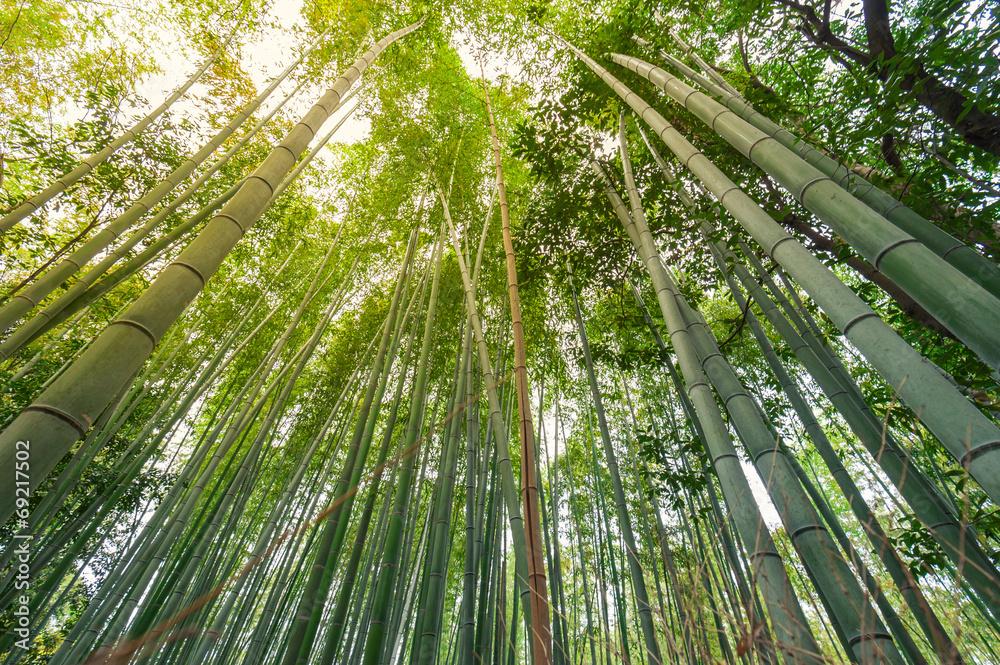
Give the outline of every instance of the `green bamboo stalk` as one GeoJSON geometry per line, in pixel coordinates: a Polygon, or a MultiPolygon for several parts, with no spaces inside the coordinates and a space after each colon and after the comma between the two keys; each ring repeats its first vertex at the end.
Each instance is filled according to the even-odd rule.
{"type": "MultiPolygon", "coordinates": [[[[410,266],[419,230],[415,228],[411,233],[404,258],[397,277],[388,313],[382,326],[379,347],[369,373],[366,390],[354,428],[342,472],[332,495],[337,499],[359,484],[371,441],[401,330],[397,310],[410,266]]],[[[324,534],[315,554],[315,561],[296,612],[292,630],[288,638],[288,647],[282,658],[282,665],[290,665],[307,660],[317,633],[343,542],[346,535],[354,498],[353,493],[346,501],[338,505],[324,521],[324,534]]]]}
{"type": "MultiPolygon", "coordinates": [[[[157,567],[148,565],[151,558],[166,545],[176,540],[189,519],[197,501],[222,458],[236,440],[252,410],[260,408],[265,400],[255,401],[262,392],[266,396],[274,389],[282,375],[277,376],[265,390],[264,384],[280,350],[284,346],[314,293],[325,264],[325,260],[314,274],[313,280],[286,326],[283,334],[272,344],[271,348],[245,383],[236,399],[230,404],[215,430],[206,438],[209,445],[227,429],[208,464],[201,468],[210,446],[199,446],[198,453],[189,460],[186,473],[181,474],[174,486],[177,490],[192,484],[179,509],[171,510],[173,503],[169,499],[162,502],[133,545],[131,553],[123,559],[102,586],[103,597],[91,604],[53,658],[53,662],[71,662],[83,656],[92,639],[97,639],[98,626],[102,624],[114,609],[112,598],[116,596],[125,599],[124,607],[132,608],[139,598],[130,594],[128,589],[145,589],[157,567]],[[239,406],[239,412],[227,428],[227,422],[239,406]],[[188,477],[200,470],[196,479],[188,477]]],[[[119,612],[119,618],[108,631],[115,637],[124,629],[124,621],[132,611],[119,612]]]]}
{"type": "MultiPolygon", "coordinates": [[[[734,270],[741,283],[824,392],[848,423],[852,430],[880,466],[920,520],[942,546],[943,551],[954,561],[966,566],[966,578],[976,589],[994,617],[1000,616],[996,588],[1000,575],[978,543],[978,538],[968,525],[962,524],[935,487],[899,446],[890,432],[883,429],[860,398],[858,389],[846,374],[836,375],[838,368],[816,338],[809,333],[801,337],[743,265],[735,262],[734,270]],[[825,364],[819,353],[828,360],[825,364]]],[[[770,289],[774,283],[762,278],[762,282],[770,289]]],[[[756,260],[752,255],[747,255],[752,264],[756,260]]]]}
{"type": "MultiPolygon", "coordinates": [[[[628,632],[627,609],[624,597],[625,593],[625,586],[620,575],[613,533],[606,501],[604,484],[597,458],[597,449],[592,416],[588,408],[588,435],[591,451],[592,472],[594,479],[593,487],[597,495],[596,507],[604,530],[598,529],[598,546],[601,553],[601,561],[599,582],[605,587],[604,598],[612,594],[616,615],[616,626],[621,647],[616,654],[627,665],[631,664],[631,650],[628,632]],[[604,569],[604,560],[610,569],[610,581],[604,569]]],[[[606,618],[608,629],[608,647],[613,650],[613,643],[610,633],[610,621],[606,618]]]]}
{"type": "MultiPolygon", "coordinates": [[[[460,609],[461,625],[457,650],[458,665],[472,665],[476,656],[476,599],[477,549],[482,543],[482,521],[477,519],[476,506],[476,486],[480,424],[478,411],[474,403],[466,409],[465,515],[466,521],[465,555],[462,596],[460,609]]],[[[491,195],[481,234],[473,271],[473,291],[477,290],[479,275],[487,232],[496,196],[491,195]]],[[[472,401],[475,394],[475,365],[470,344],[465,352],[471,356],[466,365],[466,401],[472,401]]],[[[480,482],[481,494],[485,491],[484,484],[480,482]]]]}
{"type": "MultiPolygon", "coordinates": [[[[142,268],[158,256],[165,249],[184,236],[209,216],[214,210],[228,201],[244,185],[244,179],[219,196],[193,216],[160,238],[109,275],[81,293],[77,292],[75,297],[54,315],[47,307],[45,311],[52,315],[51,319],[44,322],[21,344],[22,348],[50,330],[74,313],[86,307],[142,268]]],[[[312,147],[309,151],[285,177],[275,190],[268,205],[272,205],[307,166],[357,108],[357,104],[348,110],[330,131],[312,147]]],[[[12,344],[21,335],[22,329],[18,329],[3,344],[12,344]]],[[[344,99],[345,104],[358,90],[349,93],[344,99]]],[[[10,351],[11,355],[16,352],[15,348],[10,351]]]]}
{"type": "MultiPolygon", "coordinates": [[[[352,549],[351,557],[343,574],[337,604],[328,622],[329,626],[324,650],[319,661],[320,665],[331,665],[340,646],[343,629],[354,584],[367,536],[370,521],[383,471],[382,467],[388,455],[406,377],[406,371],[410,361],[417,331],[418,317],[413,317],[412,323],[397,382],[394,395],[384,430],[382,444],[375,464],[376,472],[371,481],[371,489],[355,534],[355,543],[352,549]]],[[[420,291],[418,311],[423,310],[426,279],[420,291]]],[[[409,316],[409,310],[417,300],[415,291],[414,298],[404,316],[404,322],[409,316]]]]}
{"type": "MultiPolygon", "coordinates": [[[[439,444],[435,447],[440,451],[437,457],[433,487],[430,492],[430,500],[427,509],[428,519],[426,527],[430,530],[427,541],[427,549],[422,561],[414,561],[414,566],[421,565],[421,584],[415,607],[416,609],[409,649],[408,665],[417,665],[421,655],[421,644],[427,631],[425,627],[429,621],[433,624],[436,620],[433,607],[428,607],[428,594],[434,581],[431,569],[434,560],[438,558],[443,534],[437,523],[438,509],[447,470],[447,450],[451,432],[451,426],[441,431],[439,444]]],[[[446,412],[451,413],[458,402],[458,390],[443,386],[440,391],[447,392],[447,400],[444,404],[446,412]]],[[[456,361],[453,365],[454,379],[459,375],[458,359],[462,356],[459,348],[456,352],[456,361]]],[[[453,380],[448,386],[455,386],[453,380]]]]}
{"type": "Polygon", "coordinates": [[[742,99],[739,91],[729,84],[723,76],[712,66],[700,57],[698,53],[678,35],[676,31],[667,27],[667,33],[682,50],[720,87],[732,96],[742,99]]]}
{"type": "MultiPolygon", "coordinates": [[[[721,354],[713,336],[698,313],[691,309],[667,274],[662,287],[677,301],[677,308],[693,340],[695,350],[707,374],[726,407],[735,426],[766,486],[790,537],[817,586],[817,590],[846,636],[845,651],[853,648],[860,662],[903,662],[887,632],[863,594],[845,561],[840,556],[830,535],[822,525],[781,450],[777,448],[767,425],[760,417],[756,405],[743,388],[731,366],[721,354]]],[[[620,118],[621,151],[634,231],[631,235],[648,237],[648,252],[655,252],[635,185],[627,149],[624,111],[620,118]]]]}
{"type": "MultiPolygon", "coordinates": [[[[156,616],[167,618],[172,616],[181,608],[185,592],[200,562],[214,544],[214,539],[221,526],[220,518],[234,502],[236,490],[246,481],[247,490],[252,489],[253,484],[248,477],[264,445],[269,439],[278,418],[285,408],[287,399],[325,332],[338,304],[335,298],[321,316],[310,338],[304,343],[281,392],[275,398],[269,411],[260,425],[243,461],[230,484],[230,488],[220,501],[215,517],[206,530],[192,545],[195,550],[184,570],[178,575],[170,598],[166,600],[156,616]]],[[[331,255],[336,245],[332,244],[323,264],[331,255]]],[[[256,545],[261,553],[266,545],[262,542],[256,545]]],[[[238,515],[240,511],[234,508],[233,515],[238,515]]],[[[139,628],[145,633],[145,628],[139,628]]]]}
{"type": "Polygon", "coordinates": [[[635,600],[638,604],[638,611],[646,652],[646,659],[649,665],[661,665],[662,657],[656,636],[649,597],[627,506],[616,455],[612,444],[604,410],[602,394],[595,374],[588,339],[573,280],[573,272],[571,264],[567,260],[568,284],[572,298],[578,334],[580,339],[594,408],[598,423],[604,450],[605,460],[611,478],[619,529],[624,540],[635,600]]]}
{"type": "MultiPolygon", "coordinates": [[[[663,624],[663,630],[668,643],[671,662],[678,663],[682,654],[674,639],[672,617],[668,617],[661,580],[656,562],[656,550],[653,546],[652,529],[646,497],[647,493],[654,494],[648,467],[644,459],[641,463],[631,437],[627,435],[626,441],[640,508],[642,529],[646,547],[653,562],[651,566],[657,593],[660,618],[663,624]]],[[[675,593],[680,591],[673,569],[671,558],[667,552],[666,535],[660,537],[661,559],[665,565],[665,571],[675,593]]],[[[621,374],[620,378],[635,433],[640,431],[635,409],[625,377],[621,374]]],[[[658,505],[654,499],[652,507],[656,515],[656,522],[660,532],[664,531],[658,505]]],[[[686,654],[688,658],[693,658],[693,649],[686,654]]]]}
{"type": "Polygon", "coordinates": [[[712,569],[710,562],[709,550],[706,546],[693,501],[690,496],[686,496],[693,525],[692,527],[686,515],[682,518],[689,532],[689,536],[694,544],[695,558],[698,572],[708,605],[708,612],[714,625],[714,636],[726,662],[730,665],[735,665],[736,660],[721,618],[721,612],[718,607],[715,598],[716,591],[722,596],[722,591],[714,581],[710,573],[712,569]]]}
{"type": "MultiPolygon", "coordinates": [[[[962,663],[963,659],[886,534],[844,466],[794,382],[785,370],[753,313],[747,310],[747,321],[774,374],[816,449],[820,454],[870,541],[874,552],[883,563],[911,611],[929,640],[942,663],[962,663]]],[[[730,286],[738,306],[745,309],[747,305],[738,287],[725,270],[724,259],[716,246],[711,246],[712,252],[730,286]]],[[[824,519],[834,532],[846,552],[850,553],[852,545],[840,526],[835,514],[827,507],[824,519]]],[[[911,663],[922,663],[923,657],[904,641],[911,663]]],[[[819,510],[824,511],[825,503],[818,495],[812,497],[819,510]]],[[[892,634],[907,638],[908,632],[896,626],[892,634]]],[[[874,581],[870,574],[862,570],[863,579],[874,581]]],[[[886,602],[883,597],[872,592],[877,601],[886,602]]],[[[805,474],[796,469],[796,475],[805,480],[805,474]]],[[[794,456],[788,455],[790,462],[797,467],[794,456]]],[[[880,608],[888,620],[888,608],[880,608]]],[[[810,485],[804,482],[805,490],[810,491],[810,485]]]]}
{"type": "MultiPolygon", "coordinates": [[[[321,125],[339,105],[339,101],[368,65],[387,45],[422,26],[422,20],[385,37],[356,61],[250,177],[240,190],[187,248],[161,274],[120,319],[113,323],[70,368],[15,419],[0,435],[0,467],[12,469],[17,441],[31,441],[33,453],[29,486],[34,489],[75,441],[81,437],[119,389],[145,361],[158,341],[218,267],[236,243],[265,209],[272,192],[321,125]]],[[[0,497],[0,523],[5,523],[11,516],[14,506],[14,487],[4,484],[0,497]]]]}
{"type": "MultiPolygon", "coordinates": [[[[659,351],[681,405],[692,435],[701,441],[706,441],[706,435],[701,425],[694,407],[675,368],[657,327],[653,321],[637,288],[629,281],[630,287],[659,351]]],[[[682,597],[673,557],[669,549],[667,537],[658,505],[655,510],[658,540],[665,571],[674,588],[678,606],[679,620],[683,627],[686,650],[689,659],[693,659],[696,654],[691,632],[693,622],[687,600],[682,597]]],[[[650,475],[648,465],[643,461],[643,467],[646,478],[650,475]]],[[[655,430],[655,423],[650,412],[650,421],[655,430]]],[[[668,411],[672,422],[673,418],[672,411],[668,411]]],[[[671,430],[677,431],[675,423],[671,430]]]]}
{"type": "MultiPolygon", "coordinates": [[[[424,572],[427,587],[417,608],[425,608],[421,630],[411,649],[419,649],[415,662],[419,665],[432,665],[437,660],[439,648],[439,636],[442,626],[442,613],[451,541],[450,530],[456,472],[458,461],[458,443],[461,433],[461,420],[456,418],[451,421],[442,451],[438,486],[433,507],[434,513],[432,540],[433,546],[425,561],[424,572]]],[[[468,322],[455,362],[456,373],[455,377],[451,411],[460,403],[460,399],[466,392],[466,377],[472,354],[466,354],[465,349],[471,349],[472,329],[468,322]]]]}
{"type": "MultiPolygon", "coordinates": [[[[597,656],[596,639],[593,635],[595,625],[592,608],[591,597],[587,581],[589,576],[581,575],[587,622],[587,631],[592,665],[598,665],[599,661],[597,656]]],[[[579,516],[575,491],[576,483],[570,482],[570,506],[576,539],[579,562],[578,566],[581,571],[586,571],[583,537],[579,526],[583,522],[579,516]]],[[[572,470],[567,459],[568,473],[572,474],[572,470]]]]}
{"type": "Polygon", "coordinates": [[[87,307],[147,265],[204,221],[217,209],[231,199],[242,186],[246,180],[241,180],[190,217],[123,264],[109,275],[81,293],[77,292],[75,297],[48,319],[48,307],[29,323],[40,321],[37,326],[27,324],[16,330],[3,342],[8,345],[9,356],[13,357],[17,352],[58,326],[69,317],[82,313],[87,307]]]}
{"type": "Polygon", "coordinates": [[[434,255],[435,270],[427,312],[425,316],[425,327],[417,374],[414,380],[409,410],[409,418],[393,501],[393,506],[384,546],[386,554],[374,586],[373,609],[363,654],[363,665],[378,665],[384,651],[389,606],[395,584],[404,522],[408,506],[413,474],[413,464],[416,453],[416,444],[420,432],[423,413],[426,372],[431,350],[432,334],[439,290],[445,228],[442,224],[434,255]]]}
{"type": "MultiPolygon", "coordinates": [[[[83,314],[78,313],[62,327],[59,335],[50,340],[33,356],[19,367],[17,372],[8,380],[7,385],[8,387],[25,376],[43,356],[47,356],[52,352],[55,345],[65,339],[68,335],[84,318],[83,314]]],[[[63,320],[71,318],[67,316],[63,320]]]]}
{"type": "Polygon", "coordinates": [[[535,471],[535,453],[534,430],[531,420],[530,391],[527,378],[526,353],[518,290],[518,282],[500,148],[486,79],[483,71],[482,82],[491,136],[501,217],[515,361],[515,388],[518,401],[519,431],[521,443],[521,496],[524,512],[531,608],[531,632],[533,665],[547,665],[552,662],[552,638],[549,606],[539,512],[538,483],[535,471]]]}
{"type": "Polygon", "coordinates": [[[475,652],[476,662],[485,662],[491,653],[495,628],[495,620],[496,600],[499,570],[499,556],[497,552],[501,538],[497,526],[503,518],[496,513],[503,511],[503,505],[496,507],[498,477],[495,456],[491,456],[489,463],[483,465],[489,469],[489,484],[479,483],[483,490],[480,494],[486,501],[476,506],[482,505],[484,509],[477,512],[486,518],[477,527],[477,532],[483,532],[482,542],[477,544],[478,560],[480,575],[479,605],[476,617],[476,631],[475,652]]]}
{"type": "MultiPolygon", "coordinates": [[[[86,295],[91,286],[127,254],[138,243],[145,238],[182,204],[201,188],[203,184],[223,166],[299,91],[304,83],[300,83],[292,92],[287,95],[266,115],[262,118],[179,195],[141,227],[131,234],[126,241],[108,253],[100,262],[77,279],[69,288],[32,318],[21,325],[0,345],[0,357],[10,357],[25,345],[51,326],[62,311],[86,295]]],[[[178,237],[207,217],[210,212],[233,196],[244,181],[241,181],[201,210],[186,222],[177,227],[185,230],[179,232],[171,231],[167,236],[178,237]]],[[[302,160],[306,163],[320,149],[351,113],[353,108],[316,147],[302,160]]],[[[281,183],[285,186],[299,174],[300,169],[289,174],[281,183]]],[[[342,103],[357,93],[357,89],[346,96],[342,103]]],[[[165,247],[167,243],[156,242],[153,246],[165,247]]],[[[157,254],[149,254],[151,247],[143,252],[151,257],[157,254]]],[[[243,112],[248,116],[252,109],[248,109],[243,112]]]]}
{"type": "MultiPolygon", "coordinates": [[[[556,396],[553,456],[549,461],[550,471],[551,512],[552,522],[553,571],[555,576],[557,593],[558,620],[561,625],[561,632],[564,645],[564,660],[569,665],[569,654],[565,652],[570,636],[569,622],[562,569],[559,534],[559,497],[558,454],[559,438],[558,419],[560,402],[558,391],[556,396]]],[[[542,424],[544,434],[544,421],[540,412],[539,418],[542,424]]]]}
{"type": "MultiPolygon", "coordinates": [[[[258,537],[256,545],[251,555],[248,565],[263,558],[265,549],[270,543],[271,538],[282,518],[288,511],[290,503],[300,485],[308,466],[320,444],[324,439],[335,418],[339,413],[345,397],[359,375],[360,365],[348,382],[325,421],[313,437],[301,458],[294,474],[289,480],[271,513],[268,521],[258,537]]],[[[225,607],[218,613],[215,625],[204,634],[200,655],[193,660],[200,663],[224,626],[233,606],[242,596],[241,591],[245,578],[240,578],[228,594],[225,607]]],[[[328,465],[332,465],[336,455],[328,449],[328,465]]],[[[250,603],[244,603],[242,607],[249,611],[250,603]]],[[[312,502],[318,500],[318,493],[313,496],[312,502]]],[[[329,472],[320,474],[320,478],[327,476],[329,472]]],[[[329,444],[336,440],[335,436],[329,444]]]]}
{"type": "MultiPolygon", "coordinates": [[[[913,237],[846,192],[830,178],[772,137],[759,130],[713,99],[689,86],[664,70],[632,57],[612,53],[612,60],[648,80],[703,121],[746,157],[773,177],[802,204],[832,228],[877,269],[894,281],[994,369],[1000,368],[1000,300],[913,237]]],[[[695,154],[684,159],[691,169],[695,154]]],[[[709,162],[702,154],[697,161],[709,162]]],[[[1000,285],[1000,270],[995,267],[1000,285]]]]}
{"type": "MultiPolygon", "coordinates": [[[[428,510],[422,521],[425,527],[420,530],[420,538],[416,552],[412,552],[413,538],[417,530],[419,516],[415,510],[409,520],[412,527],[406,530],[409,534],[398,574],[400,592],[403,597],[403,602],[395,605],[391,613],[384,657],[382,662],[398,663],[402,661],[403,654],[412,623],[409,619],[410,611],[417,592],[417,584],[421,570],[417,565],[407,566],[410,562],[410,554],[414,553],[412,559],[414,564],[425,557],[430,531],[429,524],[433,514],[428,510]],[[406,623],[401,634],[399,629],[402,623],[406,623]],[[405,576],[408,572],[410,576],[408,584],[405,576]],[[413,568],[411,573],[407,568],[413,568]]],[[[427,450],[421,450],[418,454],[420,458],[420,476],[414,496],[421,497],[427,469],[430,447],[426,446],[427,450]]],[[[433,415],[427,429],[433,432],[434,417],[433,415]]]]}
{"type": "MultiPolygon", "coordinates": [[[[563,595],[561,565],[559,553],[558,530],[558,506],[555,469],[555,464],[549,455],[544,420],[544,391],[545,383],[543,378],[539,392],[538,417],[540,437],[536,437],[536,477],[542,477],[540,462],[541,454],[545,450],[549,480],[549,497],[546,501],[541,486],[539,490],[543,532],[546,559],[552,588],[552,600],[554,621],[553,630],[553,665],[570,665],[567,638],[569,632],[566,623],[566,609],[563,595]]],[[[556,434],[555,448],[558,446],[558,434],[556,434]]]]}

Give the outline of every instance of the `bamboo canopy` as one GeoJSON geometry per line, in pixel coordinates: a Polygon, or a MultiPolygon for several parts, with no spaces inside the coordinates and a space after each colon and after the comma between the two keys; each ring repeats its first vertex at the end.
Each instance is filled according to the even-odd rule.
{"type": "Polygon", "coordinates": [[[234,8],[182,0],[165,7],[44,1],[0,8],[4,78],[0,139],[0,358],[0,665],[258,665],[618,665],[974,665],[1000,662],[1000,213],[996,205],[1000,120],[994,44],[1000,20],[988,3],[815,4],[775,0],[756,5],[611,2],[241,4],[234,8]]]}

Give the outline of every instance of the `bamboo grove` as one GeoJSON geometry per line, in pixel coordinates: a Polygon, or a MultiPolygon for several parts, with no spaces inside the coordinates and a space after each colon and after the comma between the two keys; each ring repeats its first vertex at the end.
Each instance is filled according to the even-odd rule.
{"type": "Polygon", "coordinates": [[[128,18],[128,7],[6,6],[3,172],[0,447],[0,663],[14,664],[533,665],[821,665],[1000,663],[1000,275],[995,176],[1000,122],[988,72],[999,16],[985,4],[915,2],[890,10],[885,3],[638,4],[621,3],[304,3],[278,49],[268,5],[185,3],[142,26],[167,25],[197,46],[181,83],[149,103],[134,92],[152,66],[144,49],[70,52],[72,41],[128,18]],[[947,65],[924,28],[927,17],[959,22],[954,37],[973,63],[947,65]]]}

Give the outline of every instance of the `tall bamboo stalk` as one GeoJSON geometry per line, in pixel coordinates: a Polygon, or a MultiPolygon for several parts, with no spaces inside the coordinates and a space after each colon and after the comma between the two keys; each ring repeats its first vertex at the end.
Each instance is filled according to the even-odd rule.
{"type": "MultiPolygon", "coordinates": [[[[358,59],[269,155],[234,196],[188,247],[160,275],[120,319],[114,322],[67,371],[18,416],[0,435],[0,467],[13,468],[17,441],[30,441],[33,452],[29,487],[35,488],[76,440],[83,436],[120,388],[127,383],[150,354],[161,337],[203,287],[241,237],[265,210],[273,191],[323,123],[330,117],[347,91],[372,61],[390,44],[421,26],[422,20],[388,35],[358,59]]],[[[0,493],[0,523],[6,523],[14,508],[14,487],[6,483],[0,493]]]]}
{"type": "MultiPolygon", "coordinates": [[[[512,536],[515,559],[515,584],[522,598],[521,606],[527,632],[532,635],[531,620],[532,600],[528,597],[532,592],[530,587],[528,559],[532,554],[528,548],[518,500],[518,490],[510,459],[509,444],[509,429],[502,416],[488,348],[483,334],[480,316],[468,270],[463,257],[456,229],[452,220],[447,199],[438,183],[436,187],[450,235],[453,249],[458,261],[478,351],[480,368],[487,397],[497,450],[502,489],[512,536]]],[[[534,645],[534,638],[528,643],[534,645]]]]}
{"type": "Polygon", "coordinates": [[[638,611],[646,652],[646,659],[649,665],[661,665],[662,657],[656,635],[648,593],[628,510],[616,455],[612,444],[604,410],[603,399],[593,366],[589,343],[573,280],[572,265],[567,260],[568,282],[572,298],[577,329],[581,343],[593,404],[599,427],[607,466],[611,478],[619,529],[624,540],[634,596],[638,606],[638,611]]]}
{"type": "Polygon", "coordinates": [[[528,550],[529,585],[531,589],[533,657],[533,665],[546,665],[552,661],[552,648],[549,603],[543,556],[544,549],[541,533],[537,479],[535,473],[535,446],[533,425],[531,419],[530,394],[527,378],[526,355],[517,280],[516,259],[514,254],[500,148],[485,73],[481,75],[491,136],[501,217],[511,315],[511,322],[515,356],[515,388],[517,393],[521,450],[522,504],[524,508],[525,532],[528,550]]]}
{"type": "Polygon", "coordinates": [[[436,264],[425,322],[423,339],[417,373],[413,383],[405,441],[402,446],[403,454],[393,500],[393,505],[384,547],[386,554],[377,578],[373,585],[373,610],[364,647],[363,658],[364,665],[378,665],[382,657],[386,635],[392,595],[395,585],[405,518],[407,513],[413,476],[413,466],[417,451],[416,445],[424,415],[426,374],[431,352],[432,334],[439,290],[445,228],[442,224],[432,261],[436,264]]]}
{"type": "MultiPolygon", "coordinates": [[[[789,535],[834,620],[842,626],[846,639],[845,650],[850,651],[852,647],[861,663],[888,662],[902,663],[902,659],[874,611],[867,601],[829,534],[822,525],[781,450],[772,438],[754,403],[719,350],[714,338],[698,313],[691,309],[669,277],[664,284],[678,304],[678,309],[693,339],[696,351],[707,374],[727,409],[740,437],[762,477],[789,535]]],[[[649,235],[634,181],[627,149],[624,112],[620,119],[621,152],[633,223],[640,234],[649,235]]]]}
{"type": "MultiPolygon", "coordinates": [[[[719,270],[723,275],[738,306],[746,315],[750,328],[773,372],[814,445],[824,460],[870,540],[875,554],[882,560],[894,581],[943,663],[962,663],[961,656],[893,546],[859,490],[853,481],[814,415],[775,353],[766,335],[748,306],[731,272],[735,269],[736,255],[721,243],[709,241],[709,236],[715,231],[704,221],[701,230],[719,270]],[[724,255],[733,262],[733,270],[727,266],[724,255]]],[[[678,187],[674,173],[661,158],[653,145],[646,143],[668,183],[675,187],[680,198],[691,214],[698,215],[694,200],[682,187],[678,187]]],[[[893,633],[909,637],[904,628],[893,633]]],[[[829,526],[840,529],[835,519],[829,526]]],[[[884,597],[878,596],[875,600],[884,602],[884,597]]],[[[794,458],[789,455],[790,463],[796,464],[794,458]]],[[[916,653],[910,659],[923,657],[916,653]]],[[[867,580],[871,575],[862,570],[867,580]]],[[[845,552],[851,552],[851,547],[845,547],[845,552]]]]}
{"type": "MultiPolygon", "coordinates": [[[[1000,367],[1000,299],[936,254],[922,243],[843,190],[833,180],[772,137],[759,130],[713,99],[660,68],[628,56],[611,54],[613,60],[648,80],[690,111],[750,160],[773,177],[802,204],[832,228],[877,269],[894,281],[995,370],[1000,367]]],[[[695,154],[685,160],[691,169],[695,154]]],[[[997,278],[1000,285],[1000,269],[996,269],[997,278]]],[[[699,160],[708,161],[702,154],[699,160]]]]}
{"type": "MultiPolygon", "coordinates": [[[[20,325],[0,346],[0,357],[10,357],[31,340],[53,325],[63,311],[80,301],[79,307],[85,302],[92,301],[96,294],[90,294],[91,286],[164,221],[175,210],[190,197],[261,129],[304,85],[300,84],[284,98],[266,115],[262,118],[179,195],[160,210],[145,224],[130,235],[126,241],[107,253],[101,261],[76,280],[73,285],[29,320],[20,325]]],[[[238,189],[242,180],[165,237],[175,239],[207,217],[210,212],[227,201],[238,189]]],[[[276,199],[288,184],[294,180],[304,167],[352,113],[356,106],[345,114],[326,137],[315,146],[292,172],[288,174],[272,196],[272,200],[276,199]]],[[[145,250],[141,255],[151,258],[168,243],[160,240],[145,250]]],[[[357,93],[355,89],[344,98],[343,104],[357,93]]],[[[141,266],[137,256],[130,266],[141,266]]],[[[110,282],[101,293],[117,282],[110,282]]],[[[125,271],[117,279],[132,273],[125,271]]]]}

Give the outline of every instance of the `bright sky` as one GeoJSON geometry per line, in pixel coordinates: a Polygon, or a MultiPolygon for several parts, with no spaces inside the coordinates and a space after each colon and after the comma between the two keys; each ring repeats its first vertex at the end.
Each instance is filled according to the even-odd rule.
{"type": "MultiPolygon", "coordinates": [[[[299,46],[298,39],[292,30],[297,27],[304,28],[305,24],[300,14],[303,0],[283,0],[274,5],[267,18],[280,25],[280,30],[269,30],[257,41],[248,43],[242,50],[241,64],[259,92],[291,62],[299,46]]],[[[156,51],[155,57],[162,73],[148,78],[139,84],[138,91],[153,107],[158,104],[185,81],[202,62],[192,59],[178,47],[156,51]]],[[[336,134],[335,141],[341,143],[354,143],[365,139],[370,134],[371,124],[368,118],[357,114],[345,122],[336,134]]],[[[460,33],[455,41],[456,49],[470,76],[478,78],[481,73],[470,44],[463,43],[465,35],[460,33]]],[[[495,81],[503,74],[512,74],[501,59],[490,59],[483,64],[487,80],[495,81]]],[[[288,104],[288,109],[298,116],[306,112],[319,92],[315,90],[311,95],[307,92],[288,104]]],[[[274,94],[270,104],[276,103],[297,84],[294,73],[274,94]]],[[[198,118],[189,94],[188,98],[175,104],[175,112],[189,113],[192,119],[198,118]]],[[[180,35],[165,35],[160,38],[165,43],[181,44],[184,40],[180,35]]],[[[340,118],[341,114],[335,114],[326,127],[332,127],[340,118]]],[[[192,90],[195,95],[200,94],[196,85],[192,90]]]]}

